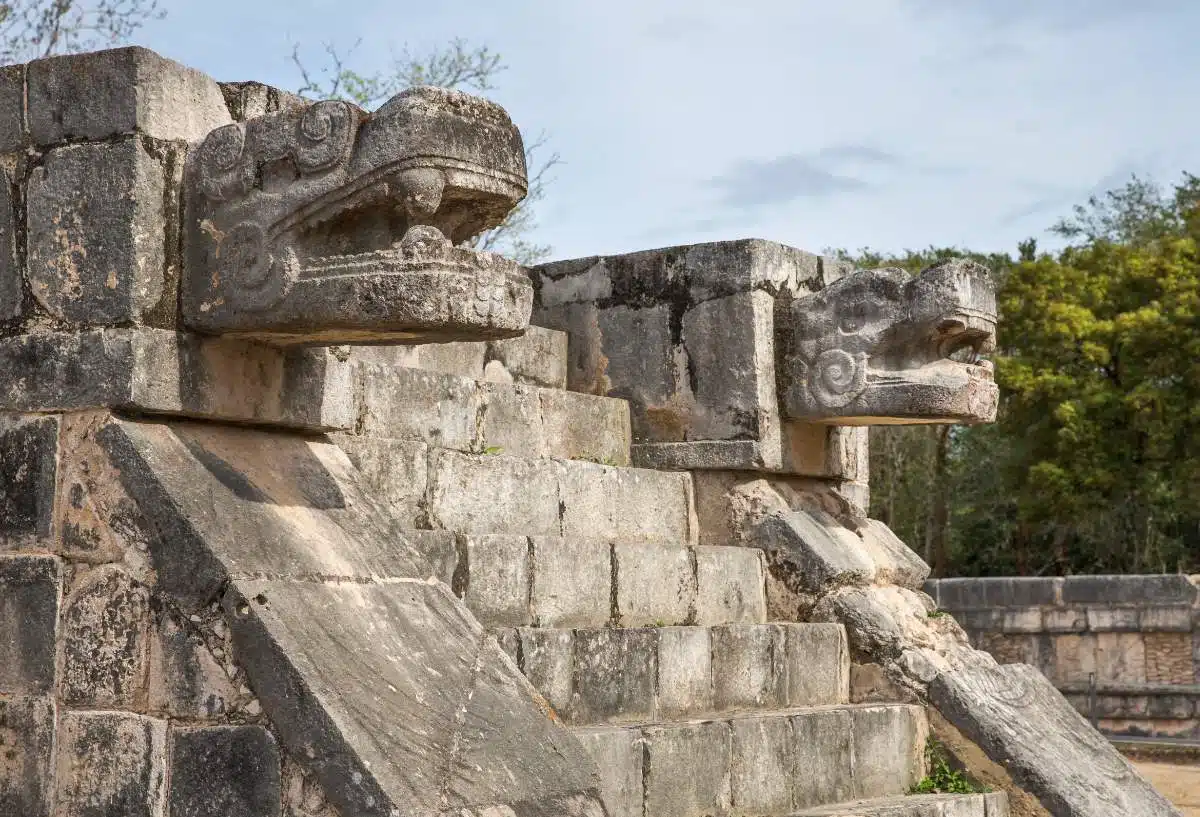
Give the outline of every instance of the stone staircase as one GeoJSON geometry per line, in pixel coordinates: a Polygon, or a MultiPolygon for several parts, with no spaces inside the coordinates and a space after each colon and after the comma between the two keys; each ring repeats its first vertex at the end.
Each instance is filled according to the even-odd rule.
{"type": "Polygon", "coordinates": [[[334,436],[367,479],[417,537],[453,540],[443,577],[599,763],[606,809],[612,817],[697,817],[701,815],[887,815],[897,817],[1007,817],[1005,794],[908,796],[925,772],[926,717],[920,706],[850,703],[848,643],[842,625],[769,621],[765,559],[761,550],[699,543],[691,474],[631,468],[628,406],[620,400],[565,391],[566,343],[560,333],[535,329],[522,339],[492,344],[452,344],[414,349],[365,349],[352,352],[360,416],[353,432],[334,436]]]}

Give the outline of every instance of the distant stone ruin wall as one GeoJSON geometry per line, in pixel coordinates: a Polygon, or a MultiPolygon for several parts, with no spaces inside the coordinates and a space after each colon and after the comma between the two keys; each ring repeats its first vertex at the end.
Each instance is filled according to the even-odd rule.
{"type": "Polygon", "coordinates": [[[1083,715],[1091,717],[1101,729],[1115,735],[1200,738],[1200,578],[1181,575],[1123,575],[1040,578],[987,578],[930,580],[925,590],[966,629],[974,645],[991,653],[1000,663],[1026,663],[1036,666],[1051,679],[1083,715]]]}

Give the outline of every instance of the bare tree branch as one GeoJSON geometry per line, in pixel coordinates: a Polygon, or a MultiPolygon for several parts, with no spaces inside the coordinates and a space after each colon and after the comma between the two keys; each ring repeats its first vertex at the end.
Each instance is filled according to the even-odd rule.
{"type": "Polygon", "coordinates": [[[86,3],[79,0],[12,0],[0,3],[0,63],[15,63],[55,54],[70,53],[116,45],[129,39],[135,31],[147,21],[161,18],[166,13],[159,9],[159,0],[92,0],[86,3]]]}

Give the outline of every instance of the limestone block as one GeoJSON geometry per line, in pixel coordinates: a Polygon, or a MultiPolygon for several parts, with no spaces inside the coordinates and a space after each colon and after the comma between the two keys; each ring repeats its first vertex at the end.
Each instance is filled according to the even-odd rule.
{"type": "Polygon", "coordinates": [[[9,696],[0,697],[0,743],[2,747],[4,762],[0,763],[0,814],[24,817],[48,817],[51,813],[54,790],[54,758],[56,708],[53,696],[9,696]]]}
{"type": "Polygon", "coordinates": [[[575,640],[575,697],[572,703],[571,720],[577,723],[597,723],[612,720],[650,720],[654,718],[657,675],[657,639],[653,630],[643,629],[578,630],[575,640]]]}
{"type": "Polygon", "coordinates": [[[626,541],[652,540],[689,543],[695,540],[695,524],[692,504],[690,475],[637,469],[623,469],[576,461],[555,463],[559,473],[559,500],[562,510],[562,530],[564,536],[604,536],[626,541]]]}
{"type": "Polygon", "coordinates": [[[470,580],[464,595],[465,604],[473,613],[490,626],[520,626],[530,624],[532,620],[530,605],[531,570],[529,541],[526,537],[513,535],[483,535],[467,537],[467,556],[470,573],[470,580]]]}
{"type": "Polygon", "coordinates": [[[639,734],[635,729],[579,729],[574,733],[587,752],[600,768],[601,792],[609,817],[643,817],[643,749],[639,734]]]}
{"type": "Polygon", "coordinates": [[[164,817],[167,791],[167,726],[165,721],[119,712],[67,712],[60,713],[57,741],[56,782],[56,817],[164,817]]]}
{"type": "MultiPolygon", "coordinates": [[[[564,533],[559,514],[560,498],[556,463],[501,456],[472,456],[449,451],[439,451],[431,469],[434,474],[429,507],[431,517],[443,528],[467,533],[514,533],[539,536],[558,536],[564,533]]],[[[565,535],[583,536],[596,535],[601,528],[582,526],[565,535]]],[[[603,497],[591,497],[592,503],[603,504],[603,497]]]]}
{"type": "Polygon", "coordinates": [[[545,437],[546,455],[560,458],[589,460],[615,466],[628,466],[630,462],[631,433],[628,405],[620,400],[553,389],[538,389],[541,407],[541,424],[545,437]]]}
{"type": "Polygon", "coordinates": [[[658,652],[657,657],[658,676],[657,680],[658,716],[663,719],[711,711],[713,707],[710,630],[705,627],[664,627],[657,629],[658,652]]]}
{"type": "Polygon", "coordinates": [[[62,671],[59,686],[61,700],[68,705],[140,711],[146,706],[150,618],[150,594],[147,588],[137,582],[119,565],[105,565],[89,571],[77,582],[63,603],[61,649],[62,671]]]}
{"type": "Polygon", "coordinates": [[[853,792],[856,797],[873,797],[905,793],[923,777],[925,772],[924,753],[929,730],[922,710],[916,706],[868,706],[853,708],[852,713],[854,771],[853,792]]]}
{"type": "Polygon", "coordinates": [[[761,623],[767,620],[765,584],[765,566],[762,551],[754,548],[700,546],[695,549],[697,590],[696,599],[696,623],[703,625],[716,624],[761,623]]]}
{"type": "Polygon", "coordinates": [[[518,632],[522,660],[521,669],[530,682],[547,700],[560,716],[569,715],[574,687],[574,636],[571,630],[534,628],[521,628],[518,632]]]}
{"type": "MultiPolygon", "coordinates": [[[[677,394],[677,373],[676,348],[672,340],[670,307],[664,304],[641,308],[619,306],[600,310],[596,318],[603,358],[608,361],[603,370],[608,388],[597,393],[629,400],[634,437],[665,441],[681,441],[686,439],[686,406],[680,406],[677,394]]],[[[571,390],[586,391],[572,382],[571,390]]]]}
{"type": "Polygon", "coordinates": [[[1155,695],[1148,698],[1147,716],[1151,719],[1174,720],[1185,720],[1192,719],[1195,715],[1195,708],[1193,699],[1186,695],[1155,695]]]}
{"type": "Polygon", "coordinates": [[[103,326],[139,322],[167,295],[164,279],[166,224],[163,209],[164,171],[134,137],[116,142],[68,146],[50,151],[41,167],[32,170],[27,194],[28,244],[27,276],[33,297],[52,317],[78,325],[103,326]]]}
{"type": "MultiPolygon", "coordinates": [[[[537,389],[522,386],[486,384],[479,385],[480,419],[474,421],[479,425],[479,450],[505,453],[512,456],[537,458],[547,454],[547,437],[543,428],[541,403],[537,389]]],[[[450,411],[462,410],[452,402],[447,405],[450,411]]],[[[473,419],[469,413],[463,412],[468,418],[473,419]]]]}
{"type": "Polygon", "coordinates": [[[867,520],[861,533],[862,546],[875,564],[877,581],[885,581],[919,591],[931,572],[929,566],[911,549],[884,523],[873,519],[867,520]]]}
{"type": "Polygon", "coordinates": [[[1091,606],[1086,609],[1089,630],[1096,632],[1137,632],[1140,628],[1139,621],[1140,617],[1138,608],[1127,607],[1091,606]]]}
{"type": "Polygon", "coordinates": [[[731,753],[731,735],[728,722],[709,722],[647,728],[643,730],[648,766],[644,775],[646,813],[662,817],[697,817],[701,815],[726,813],[731,807],[730,771],[731,753]]]}
{"type": "MultiPolygon", "coordinates": [[[[695,405],[686,421],[683,440],[757,439],[768,450],[779,450],[780,430],[775,386],[774,321],[774,298],[767,292],[751,291],[705,301],[696,305],[682,315],[681,337],[687,356],[689,376],[696,387],[691,395],[695,405]]],[[[777,468],[782,464],[776,454],[765,466],[777,468]]]]}
{"type": "Polygon", "coordinates": [[[868,583],[875,575],[875,565],[859,537],[823,512],[795,510],[769,516],[762,525],[762,539],[769,552],[775,552],[793,566],[797,579],[807,591],[818,593],[832,585],[868,583]]]}
{"type": "Polygon", "coordinates": [[[645,545],[617,543],[612,551],[615,564],[617,613],[621,625],[627,627],[676,625],[691,623],[697,601],[696,567],[692,551],[687,548],[662,545],[645,545]]]}
{"type": "MultiPolygon", "coordinates": [[[[0,170],[0,254],[0,321],[11,321],[22,316],[25,310],[22,269],[16,255],[17,221],[12,194],[12,176],[7,170],[0,170]]],[[[0,68],[0,110],[4,105],[4,74],[11,69],[0,68]]],[[[0,126],[0,140],[4,139],[3,128],[10,123],[6,122],[0,126]]]]}
{"type": "Polygon", "coordinates": [[[1007,633],[1037,633],[1043,631],[1043,617],[1042,610],[1038,608],[1023,608],[1003,611],[1001,626],[1002,630],[1007,633]]]}
{"type": "Polygon", "coordinates": [[[1069,576],[1063,580],[1062,601],[1068,604],[1124,605],[1153,606],[1179,604],[1192,605],[1197,599],[1197,589],[1188,576],[1181,574],[1160,575],[1069,576]]]}
{"type": "Polygon", "coordinates": [[[76,140],[101,140],[121,134],[137,133],[163,140],[199,141],[213,129],[232,122],[219,86],[211,78],[138,46],[82,54],[52,57],[28,64],[28,109],[30,134],[35,144],[47,145],[76,140]]]}
{"type": "Polygon", "coordinates": [[[1090,674],[1097,672],[1097,636],[1093,634],[1064,634],[1053,637],[1054,663],[1054,670],[1051,676],[1057,684],[1087,683],[1090,674]]]}
{"type": "Polygon", "coordinates": [[[607,625],[612,617],[612,553],[608,543],[597,540],[580,540],[555,537],[533,537],[532,541],[533,570],[531,603],[534,621],[540,627],[598,627],[607,625]]]}
{"type": "Polygon", "coordinates": [[[941,673],[929,687],[930,699],[940,714],[994,759],[1002,758],[1016,785],[1036,796],[1051,813],[1065,817],[1096,817],[1119,814],[1128,817],[1167,817],[1178,812],[1140,776],[1103,735],[1092,729],[1037,669],[1024,665],[991,666],[979,662],[941,673]]]}
{"type": "Polygon", "coordinates": [[[412,368],[476,380],[483,379],[488,344],[483,342],[452,342],[405,345],[353,346],[349,348],[349,356],[352,361],[388,370],[398,368],[412,368]]]}
{"type": "Polygon", "coordinates": [[[564,332],[531,325],[521,337],[488,342],[486,351],[488,359],[500,363],[516,382],[545,387],[556,390],[567,390],[568,335],[564,332]]]}
{"type": "Polygon", "coordinates": [[[1048,608],[1043,611],[1043,628],[1050,633],[1059,633],[1082,632],[1086,630],[1088,623],[1086,610],[1075,608],[1048,608]]]}
{"type": "Polygon", "coordinates": [[[1097,680],[1102,682],[1145,683],[1145,653],[1142,633],[1102,632],[1096,635],[1096,666],[1097,680]]]}
{"type": "Polygon", "coordinates": [[[998,662],[1006,664],[1015,663],[1023,663],[1036,664],[1038,656],[1038,643],[1036,637],[1030,634],[1009,634],[994,632],[984,632],[980,634],[979,643],[980,647],[992,655],[998,662]]]}
{"type": "Polygon", "coordinates": [[[427,488],[429,452],[428,446],[420,442],[369,438],[337,433],[333,439],[371,486],[377,497],[404,527],[415,528],[422,523],[424,515],[423,502],[427,488]]]}
{"type": "Polygon", "coordinates": [[[419,441],[430,445],[464,451],[473,451],[477,443],[477,416],[480,410],[475,381],[415,369],[387,368],[378,365],[361,363],[356,366],[356,378],[362,387],[361,417],[357,430],[361,435],[419,441]]]}
{"type": "Polygon", "coordinates": [[[1147,632],[1143,634],[1146,666],[1146,682],[1151,683],[1189,685],[1194,683],[1195,668],[1192,652],[1192,635],[1188,633],[1162,632],[1147,632]]]}
{"type": "Polygon", "coordinates": [[[218,727],[174,729],[172,733],[170,765],[170,817],[280,817],[282,797],[279,750],[271,733],[261,726],[222,726],[218,727]]]}
{"type": "Polygon", "coordinates": [[[1159,632],[1170,632],[1179,633],[1192,632],[1192,608],[1183,606],[1171,607],[1149,607],[1139,610],[1139,630],[1146,633],[1159,632]]]}
{"type": "Polygon", "coordinates": [[[854,774],[853,720],[849,709],[831,709],[806,712],[791,717],[795,754],[795,763],[793,775],[795,782],[795,805],[800,808],[848,800],[852,797],[854,774]]]}
{"type": "Polygon", "coordinates": [[[0,695],[47,695],[54,692],[55,668],[55,640],[59,630],[59,601],[62,589],[62,568],[58,559],[44,555],[4,555],[0,560],[0,695]]]}
{"type": "Polygon", "coordinates": [[[725,625],[711,629],[713,694],[714,706],[720,710],[734,710],[746,708],[778,708],[784,706],[788,695],[785,631],[782,625],[725,625]]]}
{"type": "Polygon", "coordinates": [[[160,615],[151,643],[150,660],[149,710],[153,713],[191,721],[209,721],[230,716],[253,699],[251,695],[241,693],[230,677],[226,669],[211,652],[194,624],[190,628],[166,613],[160,615]]]}
{"type": "Polygon", "coordinates": [[[0,71],[0,153],[11,153],[19,150],[26,145],[28,138],[28,127],[25,106],[25,87],[26,65],[5,65],[0,71]]]}
{"type": "Polygon", "coordinates": [[[786,702],[788,706],[814,706],[848,702],[850,670],[849,650],[844,628],[838,624],[782,624],[786,637],[786,702]]]}
{"type": "Polygon", "coordinates": [[[35,547],[50,549],[51,545],[46,542],[54,533],[54,505],[57,475],[59,420],[54,417],[24,417],[0,416],[0,550],[17,550],[35,547]]]}
{"type": "Polygon", "coordinates": [[[790,813],[793,799],[794,741],[791,722],[785,718],[739,718],[731,721],[731,807],[739,814],[785,814],[790,813]]]}

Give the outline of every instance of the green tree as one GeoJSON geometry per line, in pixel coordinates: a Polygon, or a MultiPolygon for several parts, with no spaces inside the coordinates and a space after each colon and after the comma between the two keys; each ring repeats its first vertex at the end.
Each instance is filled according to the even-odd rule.
{"type": "MultiPolygon", "coordinates": [[[[416,55],[407,48],[394,57],[388,69],[366,74],[348,65],[358,43],[346,53],[329,44],[324,47],[323,62],[318,69],[311,68],[298,45],[293,47],[291,59],[302,79],[297,93],[312,98],[345,99],[370,110],[409,86],[428,85],[485,93],[494,89],[493,79],[507,68],[501,57],[485,46],[472,46],[462,39],[455,39],[443,48],[416,55]]],[[[556,152],[546,153],[547,135],[543,132],[526,142],[526,163],[529,170],[528,192],[524,200],[510,212],[501,224],[469,241],[469,246],[506,255],[527,266],[546,260],[552,251],[551,246],[535,243],[530,237],[537,226],[533,207],[544,199],[553,169],[561,163],[561,157],[556,152]]]]}
{"type": "Polygon", "coordinates": [[[23,62],[56,54],[80,52],[119,44],[126,41],[144,22],[162,16],[157,0],[95,0],[88,2],[73,0],[15,0],[11,2],[0,2],[0,63],[6,64],[23,62]]]}

